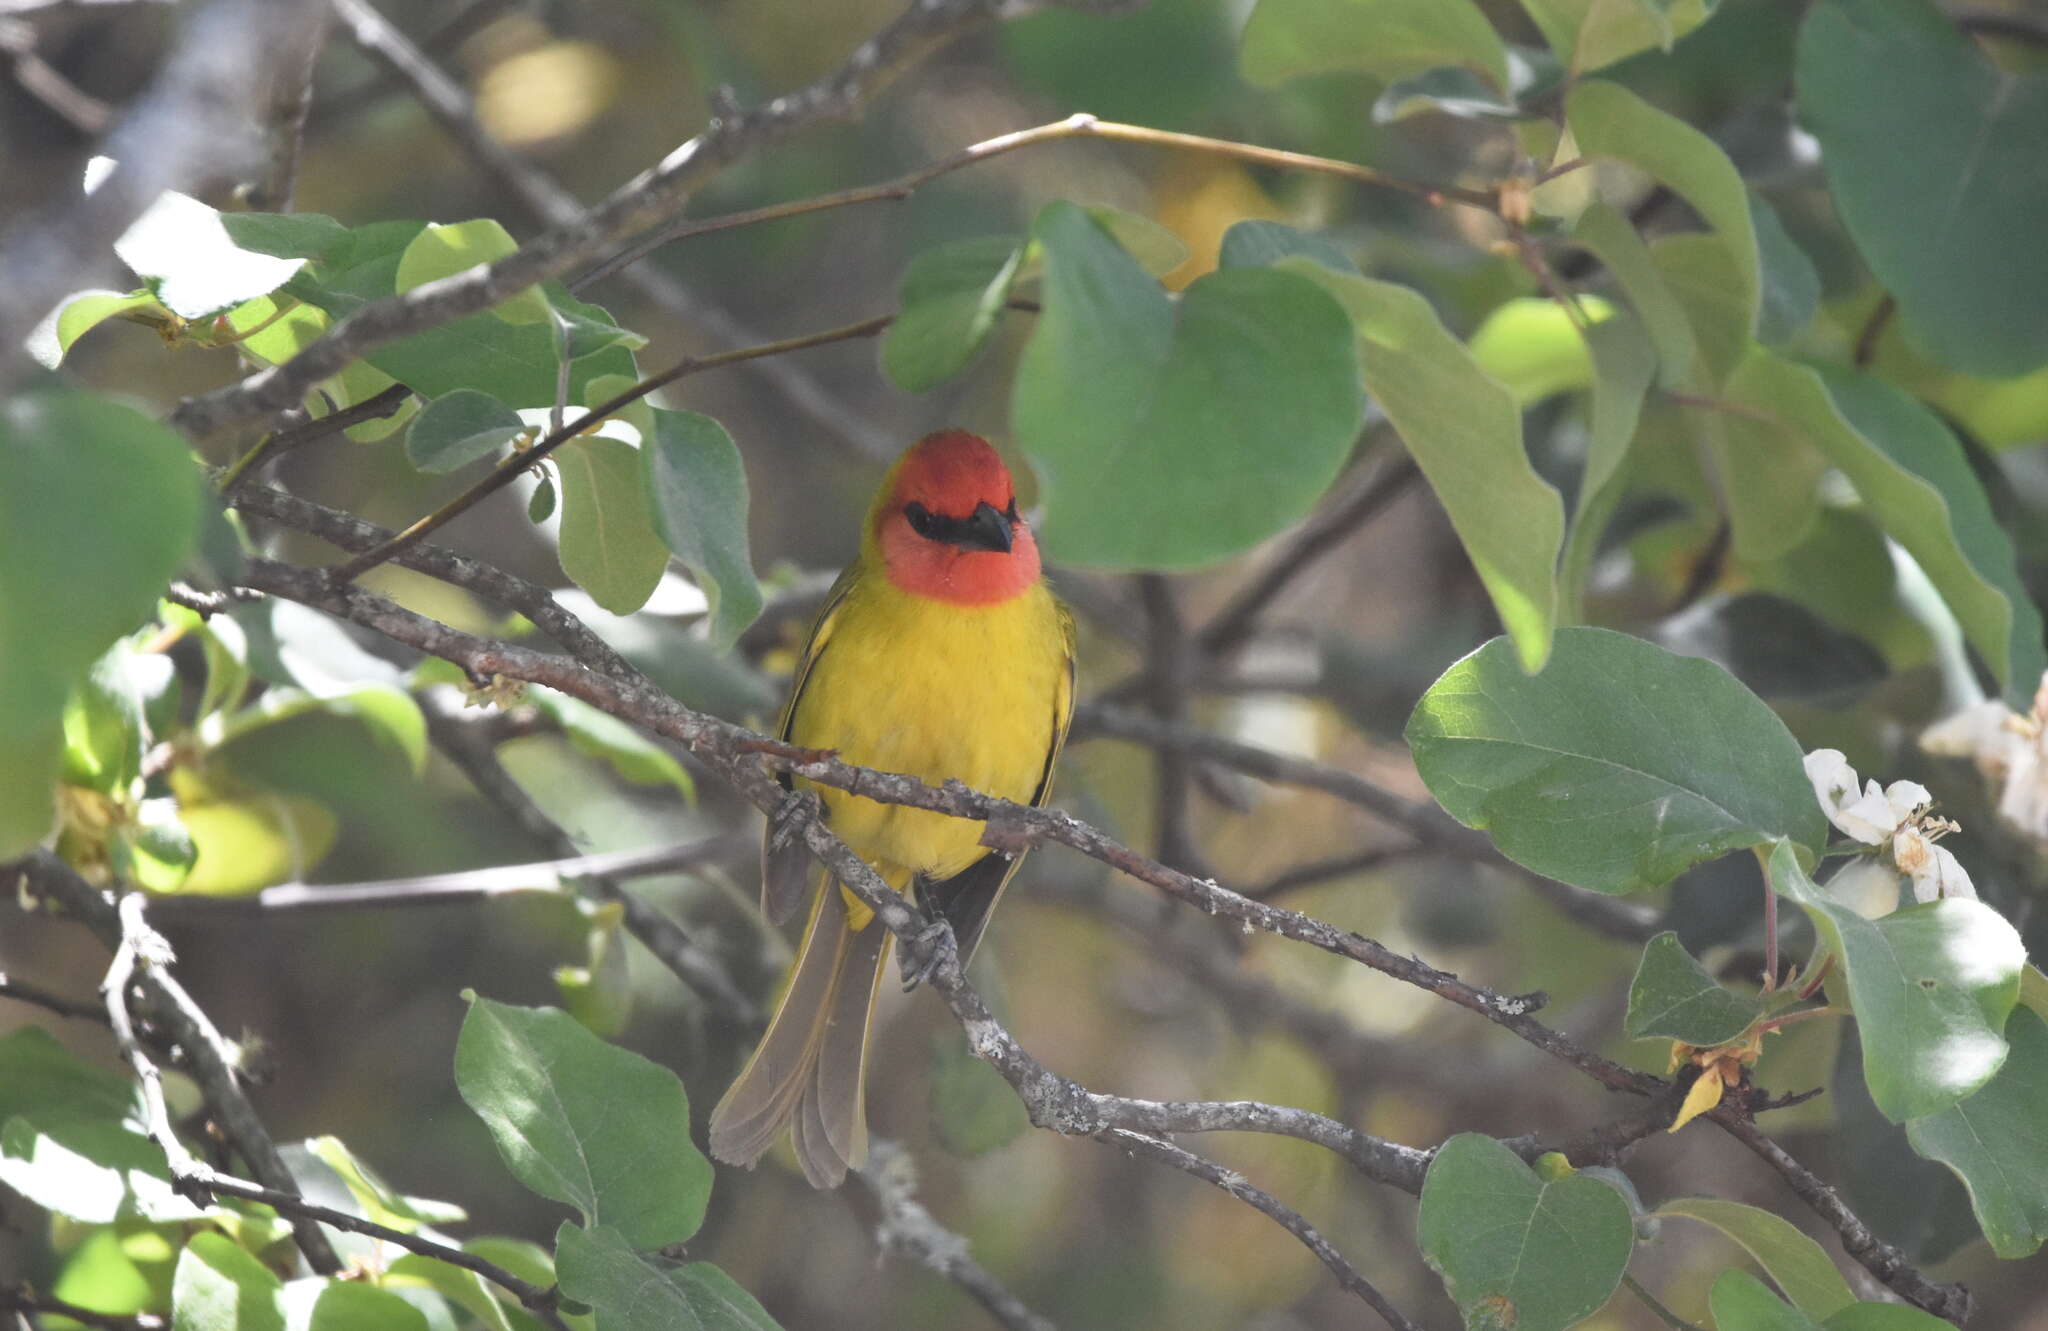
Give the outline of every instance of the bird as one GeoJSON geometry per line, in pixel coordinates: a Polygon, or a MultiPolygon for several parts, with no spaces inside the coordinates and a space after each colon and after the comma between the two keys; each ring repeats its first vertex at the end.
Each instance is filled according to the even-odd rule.
{"type": "MultiPolygon", "coordinates": [[[[955,779],[990,795],[1042,807],[1074,712],[1075,660],[1073,619],[1046,585],[1032,524],[1019,512],[1011,473],[987,439],[948,428],[923,436],[891,467],[866,517],[859,554],[837,579],[810,630],[780,720],[778,738],[796,747],[831,751],[850,764],[910,774],[932,785],[955,779]]],[[[793,917],[807,890],[812,896],[802,942],[766,1032],[710,1118],[710,1151],[725,1163],[752,1167],[788,1130],[800,1167],[814,1188],[835,1188],[866,1156],[865,1074],[873,1009],[891,944],[890,931],[771,817],[763,835],[762,910],[777,924],[793,917]]],[[[829,826],[888,883],[951,924],[965,966],[1021,860],[981,845],[985,823],[873,800],[782,774],[786,805],[815,797],[829,826]]]]}

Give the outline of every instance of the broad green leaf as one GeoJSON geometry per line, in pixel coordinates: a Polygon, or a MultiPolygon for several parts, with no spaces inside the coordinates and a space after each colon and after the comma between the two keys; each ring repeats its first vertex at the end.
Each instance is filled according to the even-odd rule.
{"type": "Polygon", "coordinates": [[[557,506],[558,492],[554,479],[553,469],[543,464],[538,481],[529,499],[528,506],[528,519],[538,526],[552,516],[557,506]]]}
{"type": "Polygon", "coordinates": [[[2048,1021],[2048,976],[2037,965],[2029,964],[2022,971],[2020,1001],[2048,1021]]]}
{"type": "Polygon", "coordinates": [[[242,250],[281,258],[328,259],[353,241],[348,229],[331,217],[312,213],[249,213],[222,213],[221,221],[229,237],[242,250]]]}
{"type": "Polygon", "coordinates": [[[393,1189],[371,1169],[356,1158],[338,1138],[330,1135],[307,1140],[305,1147],[310,1154],[329,1166],[345,1185],[367,1218],[388,1227],[410,1233],[424,1225],[461,1223],[468,1215],[461,1207],[448,1203],[404,1196],[393,1189]]]}
{"type": "MultiPolygon", "coordinates": [[[[1150,275],[1160,278],[1187,263],[1190,251],[1177,232],[1145,215],[1102,204],[1088,204],[1082,209],[1128,254],[1150,275]]],[[[1019,278],[1042,276],[1042,246],[1029,246],[1019,278]]]]}
{"type": "MultiPolygon", "coordinates": [[[[1562,392],[1584,388],[1592,381],[1594,370],[1587,342],[1570,315],[1560,304],[1546,297],[1516,297],[1496,305],[1470,339],[1470,353],[1480,369],[1507,388],[1524,407],[1562,392]]],[[[1588,296],[1579,300],[1585,319],[1594,327],[1614,313],[1611,305],[1598,297],[1588,296]]]]}
{"type": "MultiPolygon", "coordinates": [[[[488,1331],[516,1331],[505,1307],[492,1292],[493,1287],[475,1272],[425,1255],[406,1253],[387,1265],[378,1283],[385,1289],[425,1288],[437,1291],[451,1303],[469,1313],[488,1331]]],[[[550,1274],[538,1282],[544,1286],[553,1282],[550,1274]]]]}
{"type": "Polygon", "coordinates": [[[1900,391],[1871,377],[1805,367],[1759,352],[1748,358],[1728,384],[1727,394],[1751,429],[1767,432],[1781,449],[1812,445],[1848,478],[1882,529],[1914,556],[1956,616],[1971,646],[1983,657],[2014,707],[2028,707],[2045,665],[2040,615],[2018,579],[2011,543],[1991,514],[1988,500],[1956,441],[1938,419],[1900,391]]]}
{"type": "Polygon", "coordinates": [[[1635,1242],[1630,1206],[1613,1186],[1578,1173],[1546,1181],[1498,1140],[1465,1132],[1449,1139],[1436,1151],[1425,1178],[1416,1226],[1425,1261],[1443,1278],[1470,1331],[1512,1327],[1516,1331],[1561,1331],[1596,1312],[1617,1288],[1635,1242]]]}
{"type": "Polygon", "coordinates": [[[880,348],[881,365],[892,382],[908,392],[924,392],[953,377],[976,355],[998,322],[1024,256],[1025,242],[1016,236],[985,236],[952,242],[927,251],[911,261],[902,280],[897,317],[885,333],[880,348]]]}
{"type": "Polygon", "coordinates": [[[66,1257],[49,1290],[54,1297],[99,1312],[118,1317],[146,1311],[161,1312],[172,1304],[175,1263],[182,1254],[176,1233],[159,1226],[87,1226],[78,1244],[66,1257]]]}
{"type": "Polygon", "coordinates": [[[1557,607],[1556,565],[1564,530],[1563,502],[1554,488],[1534,471],[1523,448],[1520,410],[1512,393],[1482,370],[1464,346],[1444,328],[1426,299],[1410,288],[1336,272],[1304,258],[1284,260],[1279,268],[1315,279],[1334,295],[1355,326],[1357,361],[1367,389],[1393,424],[1439,498],[1513,640],[1525,669],[1540,669],[1549,654],[1557,607]]]}
{"type": "Polygon", "coordinates": [[[1667,52],[1675,42],[1710,17],[1719,0],[1522,0],[1522,6],[1536,23],[1551,49],[1572,76],[1593,71],[1653,47],[1667,52]]]}
{"type": "Polygon", "coordinates": [[[172,1331],[285,1331],[281,1281],[269,1269],[223,1234],[202,1231],[192,1237],[178,1261],[172,1296],[172,1331]]]}
{"type": "Polygon", "coordinates": [[[125,793],[138,774],[148,737],[140,687],[132,672],[138,655],[130,641],[122,639],[97,660],[65,701],[63,716],[65,747],[62,779],[68,783],[110,794],[125,793]]]}
{"type": "Polygon", "coordinates": [[[1030,1126],[1027,1110],[1007,1082],[990,1066],[975,1057],[958,1031],[933,1038],[929,1071],[932,1125],[941,1142],[954,1154],[970,1157],[982,1155],[1011,1143],[1030,1126]]]}
{"type": "Polygon", "coordinates": [[[135,1085],[128,1079],[85,1061],[41,1027],[24,1026],[0,1038],[0,1124],[21,1114],[36,1117],[51,1112],[117,1121],[125,1120],[140,1111],[135,1085]]]}
{"type": "Polygon", "coordinates": [[[1664,1203],[1654,1214],[1661,1216],[1679,1216],[1713,1226],[1744,1249],[1764,1270],[1799,1310],[1810,1318],[1825,1318],[1854,1303],[1856,1297],[1822,1246],[1778,1214],[1740,1203],[1712,1198],[1679,1198],[1664,1203]]]}
{"type": "MultiPolygon", "coordinates": [[[[396,291],[401,294],[420,286],[505,257],[518,250],[517,243],[499,222],[486,218],[451,224],[429,224],[401,251],[395,271],[396,291]]],[[[493,307],[490,313],[507,323],[517,325],[546,323],[550,318],[548,297],[539,287],[530,287],[493,307]]]]}
{"type": "MultiPolygon", "coordinates": [[[[1731,409],[1693,408],[1684,417],[1694,437],[1704,443],[1721,478],[1719,492],[1728,515],[1735,553],[1746,562],[1762,563],[1781,558],[1805,540],[1821,510],[1821,483],[1830,459],[1810,435],[1784,428],[1774,416],[1731,409]]],[[[1735,372],[1729,387],[1730,401],[1739,401],[1745,389],[1734,386],[1765,353],[1758,352],[1735,372]]]]}
{"type": "Polygon", "coordinates": [[[712,1181],[712,1166],[691,1141],[687,1098],[675,1074],[637,1055],[604,1043],[561,1010],[513,1007],[474,997],[460,1035],[455,1060],[456,1084],[464,1099],[487,1125],[509,1170],[531,1191],[577,1208],[588,1224],[614,1227],[625,1244],[645,1250],[684,1241],[701,1225],[712,1181]]]}
{"type": "Polygon", "coordinates": [[[1948,1165],[1968,1187],[1977,1220],[1999,1258],[2016,1259],[2033,1255],[2048,1238],[2048,1092],[2048,1022],[2033,1009],[2021,1005],[2008,1017],[2004,1033],[2011,1049],[2003,1066],[1981,1090],[1948,1109],[1906,1124],[1909,1139],[1917,1153],[1948,1165]]]}
{"type": "Polygon", "coordinates": [[[654,526],[667,546],[687,566],[710,604],[711,640],[720,651],[730,648],[740,632],[758,616],[764,601],[751,564],[747,526],[749,500],[746,474],[737,446],[720,422],[699,412],[654,410],[654,432],[641,451],[654,526]]]}
{"type": "Polygon", "coordinates": [[[197,846],[181,816],[177,799],[157,798],[140,801],[134,821],[119,827],[109,848],[113,868],[118,875],[149,892],[162,893],[176,892],[183,886],[197,859],[197,846]]]}
{"type": "Polygon", "coordinates": [[[1042,482],[1047,514],[1042,536],[1049,554],[1065,563],[1110,568],[1195,567],[1244,550],[1304,515],[1334,479],[1353,443],[1362,410],[1349,329],[1331,299],[1299,274],[1273,269],[1223,269],[1196,280],[1175,303],[1087,212],[1057,201],[1043,209],[1032,233],[1045,250],[1044,306],[1022,358],[1011,401],[1014,427],[1042,482]]]}
{"type": "Polygon", "coordinates": [[[301,878],[331,850],[338,831],[338,819],[324,806],[302,795],[253,794],[233,799],[180,803],[180,818],[196,848],[195,862],[176,890],[190,894],[216,896],[245,896],[273,884],[301,878]]]}
{"type": "Polygon", "coordinates": [[[619,439],[586,435],[570,441],[551,453],[561,477],[562,511],[558,552],[563,570],[603,608],[617,615],[631,614],[645,604],[667,567],[669,552],[653,524],[647,482],[637,450],[619,439]]]}
{"type": "Polygon", "coordinates": [[[0,858],[15,857],[43,838],[54,820],[52,793],[62,741],[62,707],[67,692],[117,638],[147,620],[165,583],[185,561],[199,531],[204,483],[182,439],[138,412],[78,390],[43,386],[0,405],[0,533],[0,643],[36,643],[35,650],[0,650],[0,797],[0,858]]]}
{"type": "Polygon", "coordinates": [[[615,1226],[599,1226],[586,1230],[565,1222],[557,1234],[557,1269],[563,1294],[596,1310],[598,1324],[607,1331],[779,1331],[779,1326],[753,1298],[720,1269],[707,1262],[677,1263],[637,1250],[615,1226]]]}
{"type": "Polygon", "coordinates": [[[284,285],[304,264],[299,258],[279,258],[239,248],[223,224],[221,213],[186,194],[166,190],[114,244],[115,254],[149,285],[163,305],[186,320],[203,320],[284,285]]]}
{"type": "MultiPolygon", "coordinates": [[[[630,427],[637,441],[643,443],[654,436],[654,410],[642,395],[606,417],[598,432],[606,432],[603,427],[618,422],[630,427]]],[[[583,405],[594,410],[637,386],[637,380],[627,375],[603,375],[590,380],[584,390],[583,405]]]]}
{"type": "Polygon", "coordinates": [[[56,369],[77,340],[93,328],[109,319],[139,311],[152,311],[155,317],[148,320],[161,327],[175,318],[157,299],[154,293],[146,289],[126,293],[93,289],[74,293],[31,334],[28,345],[33,357],[46,368],[56,369]]]}
{"type": "Polygon", "coordinates": [[[131,1122],[61,1109],[44,1109],[29,1117],[13,1117],[0,1126],[0,1183],[47,1211],[85,1223],[103,1224],[136,1217],[161,1223],[194,1220],[204,1213],[173,1190],[164,1153],[131,1122]]]}
{"type": "Polygon", "coordinates": [[[1625,489],[1625,465],[1640,422],[1644,401],[1658,369],[1657,358],[1637,319],[1628,313],[1620,313],[1591,327],[1585,339],[1593,364],[1588,446],[1565,546],[1559,562],[1559,620],[1567,625],[1583,619],[1583,597],[1591,566],[1605,528],[1625,489]]]}
{"type": "MultiPolygon", "coordinates": [[[[1734,355],[1755,329],[1760,298],[1758,248],[1746,189],[1734,165],[1712,139],[1686,123],[1655,108],[1618,84],[1591,80],[1575,87],[1567,100],[1567,121],[1584,156],[1627,162],[1679,193],[1708,224],[1716,250],[1726,259],[1721,296],[1720,337],[1700,324],[1700,310],[1692,311],[1698,343],[1716,379],[1732,368],[1734,355]]],[[[1603,3],[1637,3],[1641,0],[1597,0],[1603,3]]]]}
{"type": "Polygon", "coordinates": [[[553,975],[564,1008],[595,1035],[609,1039],[621,1035],[630,1023],[635,999],[621,927],[625,908],[618,902],[593,903],[579,899],[577,908],[587,921],[585,965],[556,967],[553,975]]]}
{"type": "Polygon", "coordinates": [[[1758,998],[1726,989],[1684,948],[1675,932],[1666,931],[1649,940],[1629,991],[1625,1028],[1630,1037],[1668,1039],[1703,1047],[1719,1045],[1739,1037],[1763,1011],[1758,998]]]}
{"type": "Polygon", "coordinates": [[[1520,670],[1505,639],[1495,639],[1446,671],[1421,699],[1405,730],[1421,776],[1440,803],[1463,823],[1487,830],[1502,853],[1538,873],[1606,893],[1632,892],[1664,884],[1695,863],[1785,837],[1815,851],[1826,842],[1827,825],[1805,776],[1799,745],[1772,711],[1716,664],[1678,656],[1639,639],[1599,628],[1561,629],[1551,662],[1534,677],[1520,670]]]}
{"type": "Polygon", "coordinates": [[[1233,224],[1224,235],[1219,254],[1219,266],[1225,268],[1266,266],[1292,256],[1305,256],[1339,272],[1358,273],[1353,260],[1323,235],[1264,219],[1247,219],[1233,224]]]}
{"type": "Polygon", "coordinates": [[[418,469],[431,473],[448,473],[492,454],[526,429],[517,412],[496,399],[475,390],[460,389],[428,402],[411,421],[406,440],[406,455],[418,469]]]}
{"type": "Polygon", "coordinates": [[[1800,33],[1795,74],[1800,118],[1818,139],[1832,199],[1844,224],[1878,281],[1896,298],[1908,343],[1933,360],[1988,377],[2021,374],[2048,360],[2048,248],[2038,244],[2039,219],[2048,213],[2048,174],[2040,170],[2040,146],[2048,137],[2048,75],[2001,70],[1930,0],[1824,0],[1809,11],[1800,33]]]}
{"type": "Polygon", "coordinates": [[[287,1331],[429,1331],[429,1324],[422,1312],[398,1293],[359,1281],[334,1278],[291,1280],[281,1292],[287,1331]]]}
{"type": "Polygon", "coordinates": [[[1769,871],[1773,888],[1805,911],[1837,960],[1828,991],[1856,1012],[1866,1082],[1877,1108],[1895,1123],[1940,1113],[1984,1088],[2006,1059],[2005,1021],[2016,1003],[2026,949],[2009,922],[1979,901],[1950,898],[1911,906],[1872,921],[1834,900],[1808,878],[1789,844],[1781,843],[1770,852],[1769,871]]]}
{"type": "Polygon", "coordinates": [[[257,729],[315,712],[337,716],[361,723],[379,744],[402,758],[414,776],[424,773],[427,744],[426,723],[417,703],[406,691],[390,683],[375,682],[347,685],[330,692],[316,693],[289,687],[272,687],[253,705],[200,732],[213,747],[221,747],[257,729]]]}
{"type": "Polygon", "coordinates": [[[1686,232],[1658,237],[1649,248],[1663,282],[1682,307],[1695,333],[1700,358],[1692,376],[1708,386],[1720,381],[1748,352],[1761,299],[1758,280],[1744,276],[1740,259],[1723,237],[1707,232],[1686,232]]]}
{"type": "Polygon", "coordinates": [[[672,785],[686,800],[694,798],[694,782],[675,757],[641,731],[583,701],[542,686],[532,685],[527,688],[527,701],[555,722],[578,751],[606,762],[620,778],[639,785],[672,785]]]}
{"type": "Polygon", "coordinates": [[[1818,309],[1822,286],[1814,264],[1788,233],[1774,208],[1758,194],[1748,195],[1753,227],[1758,246],[1761,290],[1757,332],[1758,340],[1774,347],[1791,341],[1810,323],[1818,309]]]}
{"type": "Polygon", "coordinates": [[[1484,76],[1499,93],[1509,89],[1505,47],[1474,0],[1260,0],[1246,25],[1241,42],[1240,69],[1251,83],[1270,88],[1300,75],[1357,70],[1387,80],[1409,77],[1440,66],[1459,66],[1484,76]]]}
{"type": "Polygon", "coordinates": [[[1659,382],[1669,388],[1692,376],[1699,351],[1688,312],[1669,286],[1649,247],[1621,211],[1596,198],[1580,214],[1573,229],[1573,240],[1593,253],[1615,278],[1644,327],[1655,350],[1659,382]]]}
{"type": "Polygon", "coordinates": [[[1805,1313],[1781,1300],[1761,1281],[1747,1271],[1729,1269],[1717,1278],[1711,1290],[1709,1304],[1716,1331],[1820,1331],[1820,1324],[1805,1313]]]}

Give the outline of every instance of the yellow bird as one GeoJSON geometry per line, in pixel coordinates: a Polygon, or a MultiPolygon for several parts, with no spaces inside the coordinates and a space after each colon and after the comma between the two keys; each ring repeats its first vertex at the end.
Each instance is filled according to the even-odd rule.
{"type": "MultiPolygon", "coordinates": [[[[839,577],[811,632],[781,718],[779,738],[802,747],[833,750],[847,763],[913,775],[933,785],[951,779],[1014,801],[1044,804],[1072,714],[1074,687],[1073,621],[1044,584],[1036,541],[1017,509],[1012,478],[994,448],[972,433],[947,429],[922,438],[891,468],[866,519],[860,556],[839,577]]],[[[797,837],[777,847],[772,824],[764,839],[763,910],[778,923],[792,915],[808,886],[816,887],[801,948],[766,1034],[710,1118],[711,1153],[727,1163],[751,1166],[788,1129],[806,1177],[816,1188],[835,1187],[866,1158],[865,1064],[873,1007],[892,938],[858,899],[834,883],[797,837]]],[[[964,960],[971,956],[1018,862],[981,846],[984,823],[893,805],[802,782],[819,794],[831,827],[897,891],[910,891],[951,922],[964,960]]]]}

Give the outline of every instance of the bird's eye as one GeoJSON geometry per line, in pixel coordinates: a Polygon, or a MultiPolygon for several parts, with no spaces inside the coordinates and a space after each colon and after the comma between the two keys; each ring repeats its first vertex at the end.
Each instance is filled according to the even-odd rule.
{"type": "Polygon", "coordinates": [[[940,539],[941,522],[920,503],[911,501],[906,507],[904,512],[914,531],[928,539],[940,539]]]}

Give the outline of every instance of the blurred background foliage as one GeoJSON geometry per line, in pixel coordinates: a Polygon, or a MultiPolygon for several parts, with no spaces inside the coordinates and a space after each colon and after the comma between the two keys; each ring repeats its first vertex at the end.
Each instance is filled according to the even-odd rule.
{"type": "MultiPolygon", "coordinates": [[[[1229,943],[1078,856],[1037,854],[984,952],[979,977],[1021,1039],[1061,1072],[1098,1088],[1160,1098],[1254,1098],[1318,1109],[1411,1144],[1462,1132],[1570,1134],[1612,1112],[1600,1093],[1464,1014],[1356,966],[1264,936],[1229,943]],[[1261,994],[1339,1013],[1370,1037],[1335,1050],[1275,1028],[1261,994]],[[1212,985],[1184,957],[1236,962],[1242,981],[1212,985]]],[[[507,1002],[556,1002],[555,968],[588,964],[589,921],[561,897],[399,911],[167,919],[189,986],[226,1029],[258,1037],[262,1108],[279,1139],[334,1133],[409,1193],[456,1199],[493,1232],[547,1237],[559,1216],[507,1177],[449,1075],[465,985],[507,1002]]],[[[870,1117],[916,1157],[923,1199],[1013,1290],[1063,1325],[1200,1328],[1351,1326],[1359,1315],[1308,1253],[1242,1204],[1100,1147],[1032,1131],[935,1002],[886,995],[870,1117]]],[[[1259,217],[1319,230],[1365,271],[1421,288],[1454,332],[1471,337],[1506,298],[1541,293],[1493,220],[1331,180],[1118,145],[1064,142],[948,176],[911,198],[689,239],[649,259],[758,341],[889,311],[906,262],[941,240],[1025,228],[1048,199],[1108,204],[1162,221],[1190,250],[1171,287],[1209,270],[1230,224],[1259,217]]],[[[860,118],[749,158],[693,201],[701,215],[881,180],[980,138],[1075,112],[1356,160],[1408,179],[1483,184],[1510,173],[1525,145],[1501,122],[1425,113],[1388,120],[1378,80],[1337,72],[1257,88],[1239,73],[1237,0],[1159,0],[1130,16],[1045,13],[957,42],[893,87],[860,118]]],[[[1905,740],[1945,709],[1931,640],[1865,515],[1833,504],[1797,547],[1764,563],[1733,557],[1706,478],[1676,465],[1637,483],[1595,566],[1588,615],[1724,661],[1782,711],[1805,747],[1841,747],[1862,771],[1925,780],[1972,833],[1962,853],[1985,896],[2026,922],[2041,879],[2029,849],[2004,843],[1968,766],[1920,757],[1905,740]],[[1723,613],[1745,591],[1782,597],[1744,622],[1723,613]]],[[[747,105],[821,75],[898,10],[898,0],[597,0],[533,4],[420,2],[390,14],[460,75],[488,129],[588,201],[702,129],[721,84],[747,105]]],[[[740,721],[770,721],[816,589],[856,548],[856,517],[891,450],[942,424],[1005,438],[1021,326],[1007,326],[966,374],[923,396],[896,391],[862,341],[801,354],[829,408],[800,410],[768,368],[693,377],[667,398],[722,420],[739,444],[753,492],[751,541],[772,605],[733,657],[718,657],[695,632],[687,594],[626,621],[590,615],[677,697],[740,721]]],[[[1289,590],[1227,687],[1202,694],[1195,719],[1216,730],[1353,769],[1421,798],[1398,730],[1425,685],[1499,626],[1436,502],[1414,486],[1289,590]]],[[[1229,884],[1259,885],[1301,863],[1386,847],[1385,861],[1290,894],[1289,904],[1507,992],[1547,990],[1553,1022],[1659,1073],[1665,1048],[1618,1034],[1635,945],[1604,939],[1484,865],[1415,854],[1361,811],[1316,793],[1232,782],[1195,796],[1195,847],[1229,884]]],[[[253,732],[219,757],[240,778],[319,812],[248,840],[296,847],[313,882],[346,883],[548,857],[436,755],[416,774],[399,749],[353,719],[312,712],[253,732]]],[[[1787,99],[1801,4],[1725,0],[1704,27],[1604,73],[1716,138],[1819,274],[1822,315],[1808,335],[1845,356],[1879,295],[1837,220],[1787,99]]],[[[750,1175],[724,1170],[695,1255],[719,1262],[789,1327],[976,1326],[984,1317],[956,1288],[904,1263],[878,1261],[857,1192],[818,1195],[775,1158],[750,1175]]],[[[1775,1133],[1835,1177],[1884,1235],[1976,1291],[1983,1328],[2048,1325],[2048,1256],[1997,1264],[1972,1233],[1958,1184],[1908,1151],[1834,1063],[1835,1023],[1810,1023],[1772,1046],[1757,1079],[1781,1093],[1829,1081],[1836,1093],[1772,1119],[1775,1133]]],[[[338,40],[320,63],[296,206],[347,222],[496,216],[523,238],[538,221],[449,142],[404,90],[338,40]]],[[[2037,597],[2048,588],[2048,374],[1977,380],[1917,358],[1892,323],[1875,346],[1875,367],[1941,407],[1975,447],[2037,597]]],[[[1205,1146],[1306,1213],[1400,1305],[1446,1326],[1455,1315],[1411,1242],[1414,1199],[1353,1180],[1336,1157],[1294,1140],[1232,1135],[1205,1146]]],[[[558,733],[533,733],[500,751],[522,786],[592,851],[642,846],[728,830],[743,812],[723,788],[629,783],[558,733]]],[[[624,948],[631,1010],[612,1011],[617,1039],[680,1071],[702,1118],[746,1045],[636,948],[624,948]]],[[[274,477],[295,492],[400,526],[474,477],[421,475],[392,440],[315,448],[284,458],[274,477]]],[[[39,27],[39,52],[89,96],[119,104],[147,77],[174,16],[168,6],[135,5],[113,17],[82,5],[39,27]]],[[[717,869],[638,884],[764,992],[788,953],[754,918],[754,867],[744,849],[717,869]]],[[[233,373],[228,351],[166,351],[149,329],[115,320],[77,345],[70,371],[156,411],[233,373]]],[[[1753,971],[1754,868],[1745,860],[1705,866],[1651,899],[1709,963],[1753,971]]],[[[1697,1129],[1639,1147],[1629,1171],[1646,1198],[1700,1187],[1784,1212],[1780,1182],[1725,1136],[1697,1129]]],[[[1,213],[69,186],[87,140],[12,81],[0,80],[1,213]]],[[[1139,747],[1097,739],[1069,749],[1063,801],[1136,845],[1153,836],[1155,764],[1139,747]]],[[[10,1205],[0,1276],[82,1288],[110,1269],[167,1279],[146,1230],[77,1248],[10,1205]]],[[[83,931],[6,910],[0,966],[25,979],[96,975],[104,961],[83,931]]],[[[1135,667],[1126,584],[1073,577],[1083,615],[1083,696],[1135,667]]],[[[523,576],[561,581],[548,537],[505,504],[465,518],[448,539],[523,576]]],[[[1734,1257],[1717,1237],[1668,1231],[1635,1268],[1678,1307],[1703,1307],[1706,1283],[1734,1257]]],[[[653,344],[649,364],[733,344],[733,327],[673,318],[615,278],[593,294],[653,344]]],[[[1538,471],[1567,479],[1586,447],[1583,403],[1531,392],[1525,428],[1538,471]]],[[[459,592],[386,566],[367,583],[456,626],[493,627],[496,612],[459,592]]],[[[1181,616],[1199,623],[1259,566],[1256,555],[1173,581],[1181,616]]],[[[315,655],[382,651],[333,629],[276,624],[315,655]]],[[[1496,333],[1505,355],[1541,363],[1554,326],[1496,333]]],[[[1488,17],[1517,42],[1541,40],[1518,4],[1486,0],[1488,17]]],[[[1643,1308],[1620,1297],[1588,1326],[1652,1327],[1643,1308]]],[[[1643,190],[1644,225],[1683,226],[1685,208],[1643,190]]],[[[1992,42],[2009,68],[2043,63],[2044,52],[1992,42]]],[[[284,557],[326,561],[317,541],[284,536],[284,557]]],[[[74,1024],[63,1036],[101,1055],[106,1041],[74,1024]]]]}

